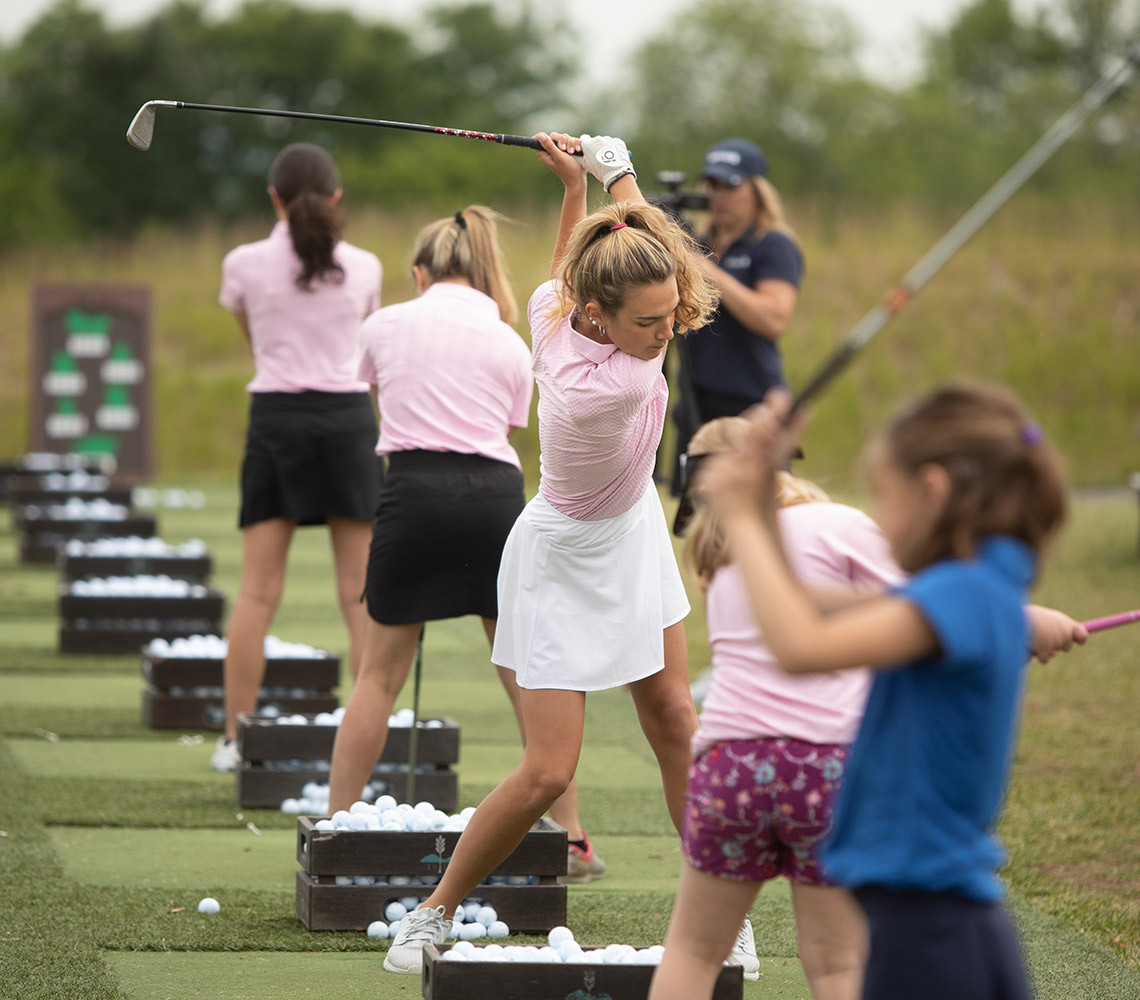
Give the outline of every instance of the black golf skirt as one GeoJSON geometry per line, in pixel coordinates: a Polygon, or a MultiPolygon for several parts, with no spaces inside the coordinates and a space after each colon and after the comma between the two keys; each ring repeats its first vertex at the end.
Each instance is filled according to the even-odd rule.
{"type": "Polygon", "coordinates": [[[504,543],[525,502],[522,472],[513,465],[477,455],[416,450],[391,453],[374,520],[365,593],[369,615],[379,623],[393,625],[447,619],[471,614],[497,619],[497,576],[504,543]]]}
{"type": "Polygon", "coordinates": [[[332,518],[370,519],[377,507],[383,463],[375,453],[378,430],[376,418],[369,394],[307,391],[296,393],[251,393],[250,415],[241,474],[241,500],[239,528],[278,517],[297,521],[301,525],[320,525],[332,518]]]}

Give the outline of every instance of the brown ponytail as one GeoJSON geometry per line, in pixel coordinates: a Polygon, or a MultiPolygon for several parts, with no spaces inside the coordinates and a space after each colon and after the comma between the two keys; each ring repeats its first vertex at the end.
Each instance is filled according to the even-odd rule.
{"type": "Polygon", "coordinates": [[[344,268],[333,258],[333,251],[340,239],[343,226],[343,213],[331,200],[340,187],[339,173],[331,156],[323,148],[307,143],[296,143],[286,147],[277,155],[269,171],[269,184],[276,192],[286,212],[293,246],[303,268],[296,279],[296,286],[305,291],[311,291],[313,280],[338,284],[344,281],[344,268]]]}

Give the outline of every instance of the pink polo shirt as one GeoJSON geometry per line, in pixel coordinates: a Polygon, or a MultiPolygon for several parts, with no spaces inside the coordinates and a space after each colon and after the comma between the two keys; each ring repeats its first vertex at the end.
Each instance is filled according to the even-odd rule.
{"type": "MultiPolygon", "coordinates": [[[[784,736],[821,744],[851,743],[857,731],[871,682],[870,671],[863,669],[791,676],[779,670],[754,619],[742,577],[734,564],[718,570],[707,593],[707,623],[713,666],[711,687],[702,707],[698,729],[691,743],[696,755],[719,741],[784,736]]],[[[837,503],[806,503],[781,509],[778,513],[780,531],[791,569],[805,585],[828,590],[883,589],[904,579],[877,525],[862,511],[837,503]]]]}
{"type": "Polygon", "coordinates": [[[334,257],[346,273],[340,284],[315,280],[307,293],[294,284],[302,266],[293,249],[287,222],[278,220],[267,239],[233,248],[223,259],[219,302],[229,310],[246,314],[255,364],[255,377],[245,388],[250,392],[297,392],[307,390],[334,392],[360,392],[368,389],[356,376],[359,358],[358,332],[362,319],[379,306],[382,267],[376,255],[342,241],[335,246],[334,257]]]}
{"type": "Polygon", "coordinates": [[[549,281],[534,291],[527,309],[532,331],[533,370],[539,390],[540,492],[555,510],[575,520],[590,521],[606,519],[627,512],[643,495],[650,482],[664,422],[668,391],[662,371],[665,352],[651,361],[637,358],[609,345],[600,344],[574,331],[567,317],[559,318],[558,283],[549,281]]]}
{"type": "Polygon", "coordinates": [[[520,467],[518,456],[507,440],[511,428],[527,426],[533,389],[528,348],[513,328],[501,320],[498,307],[492,298],[468,286],[446,281],[433,283],[418,298],[383,308],[369,316],[361,328],[362,357],[358,377],[378,387],[381,427],[377,453],[419,449],[480,455],[520,467]]]}

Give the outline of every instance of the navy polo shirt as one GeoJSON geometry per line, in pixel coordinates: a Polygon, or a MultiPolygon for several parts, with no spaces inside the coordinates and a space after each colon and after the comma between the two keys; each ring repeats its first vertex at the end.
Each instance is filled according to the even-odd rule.
{"type": "MultiPolygon", "coordinates": [[[[784,384],[782,359],[776,342],[748,330],[722,305],[707,326],[686,336],[694,386],[701,390],[759,401],[770,387],[784,384]]],[[[771,230],[759,235],[756,229],[750,229],[734,242],[722,256],[718,266],[750,289],[762,280],[779,279],[800,288],[804,268],[802,255],[796,243],[785,233],[771,230]]]]}
{"type": "Polygon", "coordinates": [[[996,872],[1005,855],[993,832],[1005,788],[1031,641],[1023,603],[1035,570],[1035,554],[1027,544],[1006,536],[992,536],[981,542],[973,559],[944,561],[926,568],[893,592],[914,604],[937,635],[940,654],[876,673],[866,710],[850,756],[836,808],[832,836],[823,853],[826,873],[841,884],[953,893],[990,903],[1004,894],[996,872]]]}

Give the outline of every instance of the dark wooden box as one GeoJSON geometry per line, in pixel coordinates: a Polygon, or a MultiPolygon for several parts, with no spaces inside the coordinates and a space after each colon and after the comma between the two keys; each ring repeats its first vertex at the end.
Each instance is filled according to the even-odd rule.
{"type": "MultiPolygon", "coordinates": [[[[330,762],[337,726],[279,725],[272,719],[243,714],[238,717],[238,747],[243,763],[235,772],[235,792],[238,805],[249,808],[276,808],[286,798],[299,796],[308,781],[328,782],[328,766],[318,767],[318,762],[330,762]],[[273,766],[285,761],[299,761],[301,765],[287,769],[273,766]]],[[[455,809],[459,781],[450,766],[459,760],[459,727],[452,719],[442,719],[443,726],[431,729],[420,727],[418,733],[414,793],[416,801],[429,801],[446,813],[455,809]]],[[[399,801],[407,801],[407,764],[409,757],[410,728],[392,726],[380,763],[370,780],[384,794],[391,794],[399,801]]]]}
{"type": "MultiPolygon", "coordinates": [[[[224,728],[223,659],[217,658],[161,657],[150,653],[144,645],[141,664],[142,675],[148,683],[142,695],[142,722],[149,728],[194,728],[219,730],[224,728]],[[205,695],[192,693],[194,688],[209,688],[205,695]]],[[[272,704],[283,712],[309,714],[334,711],[340,702],[334,691],[339,681],[340,659],[332,654],[323,657],[267,659],[262,689],[259,693],[259,709],[272,704]]]]}
{"type": "Polygon", "coordinates": [[[61,550],[59,556],[61,580],[65,582],[73,580],[108,577],[113,576],[164,575],[173,579],[202,584],[207,582],[212,572],[212,559],[209,555],[201,556],[154,555],[106,556],[70,555],[61,550]]]}
{"type": "MultiPolygon", "coordinates": [[[[437,946],[429,943],[425,948],[421,995],[428,1000],[580,1000],[645,1000],[655,968],[649,965],[590,964],[502,962],[445,962],[441,957],[452,945],[437,946]]],[[[743,972],[740,966],[724,966],[714,984],[713,1000],[740,1000],[743,995],[743,972]]]]}
{"type": "MultiPolygon", "coordinates": [[[[297,872],[296,914],[308,930],[361,930],[380,918],[386,901],[403,896],[430,894],[430,886],[337,886],[335,875],[440,875],[460,836],[459,832],[316,831],[314,818],[299,816],[297,856],[302,869],[297,872]]],[[[498,876],[524,875],[538,877],[538,885],[478,885],[471,896],[487,900],[515,933],[543,933],[566,922],[567,888],[557,882],[567,869],[567,832],[543,817],[510,856],[492,874],[498,876]]]]}
{"type": "Polygon", "coordinates": [[[210,590],[202,596],[171,597],[159,596],[92,596],[61,593],[59,601],[61,624],[59,635],[59,652],[112,653],[131,653],[154,637],[172,638],[220,632],[222,625],[225,597],[220,591],[210,590]]]}
{"type": "Polygon", "coordinates": [[[19,508],[17,513],[16,528],[20,538],[19,558],[22,563],[57,563],[59,546],[74,538],[85,540],[107,537],[152,537],[156,534],[157,522],[155,517],[135,515],[122,520],[95,520],[40,518],[29,519],[18,512],[28,508],[19,508]]]}

